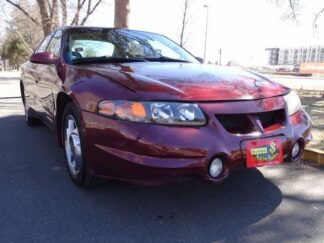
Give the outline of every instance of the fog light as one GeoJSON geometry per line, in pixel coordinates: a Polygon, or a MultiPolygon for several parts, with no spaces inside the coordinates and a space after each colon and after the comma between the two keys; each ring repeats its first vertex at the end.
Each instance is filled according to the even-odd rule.
{"type": "Polygon", "coordinates": [[[295,159],[293,160],[297,159],[300,154],[301,150],[301,147],[299,142],[296,142],[294,146],[293,145],[292,154],[292,159],[295,159]]]}
{"type": "Polygon", "coordinates": [[[209,172],[211,177],[215,178],[219,176],[222,172],[223,168],[223,163],[221,159],[217,158],[215,159],[210,163],[209,172]]]}

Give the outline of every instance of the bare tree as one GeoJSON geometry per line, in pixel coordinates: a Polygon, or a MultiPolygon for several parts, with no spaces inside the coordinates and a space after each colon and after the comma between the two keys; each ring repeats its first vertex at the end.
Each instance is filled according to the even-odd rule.
{"type": "Polygon", "coordinates": [[[66,0],[60,0],[61,6],[62,20],[62,24],[61,22],[62,26],[68,25],[67,24],[67,11],[66,0]]]}
{"type": "Polygon", "coordinates": [[[313,23],[313,25],[314,35],[318,30],[319,25],[318,22],[320,18],[324,13],[324,7],[321,9],[315,14],[315,17],[313,23]]]}
{"type": "Polygon", "coordinates": [[[14,2],[10,0],[6,0],[6,2],[7,2],[18,9],[19,10],[25,15],[33,22],[38,25],[40,25],[39,21],[37,20],[26,11],[18,2],[14,2]]]}
{"type": "MultiPolygon", "coordinates": [[[[51,20],[50,16],[50,12],[54,12],[54,3],[52,9],[47,9],[51,6],[46,5],[46,2],[43,0],[36,0],[38,5],[41,18],[41,25],[43,29],[44,35],[48,35],[55,27],[54,27],[56,24],[53,18],[51,20]]],[[[56,3],[56,0],[52,0],[55,1],[56,3]]]]}
{"type": "Polygon", "coordinates": [[[286,4],[287,6],[287,10],[284,12],[283,17],[284,20],[291,20],[296,21],[298,20],[298,16],[300,12],[301,7],[300,4],[299,0],[274,0],[274,1],[278,6],[281,4],[286,4]]]}
{"type": "Polygon", "coordinates": [[[184,5],[182,21],[180,36],[180,46],[184,46],[184,36],[187,24],[187,19],[189,4],[190,0],[184,0],[184,5]]]}
{"type": "MultiPolygon", "coordinates": [[[[300,13],[300,12],[302,9],[301,1],[299,0],[274,0],[278,6],[281,3],[286,3],[288,6],[288,10],[284,13],[283,18],[286,19],[291,19],[298,22],[298,16],[300,13]]],[[[315,13],[313,23],[313,29],[315,35],[318,31],[319,25],[318,23],[321,18],[324,14],[324,7],[320,9],[315,13]]]]}
{"type": "Polygon", "coordinates": [[[299,16],[299,8],[300,10],[299,0],[288,0],[290,9],[290,11],[288,11],[287,16],[288,19],[292,19],[296,21],[297,19],[298,14],[299,16]]]}
{"type": "Polygon", "coordinates": [[[74,17],[72,20],[71,25],[78,25],[80,16],[81,9],[82,9],[86,1],[87,0],[78,0],[77,3],[77,5],[74,17]]]}
{"type": "Polygon", "coordinates": [[[86,14],[82,20],[81,23],[81,25],[84,25],[86,22],[89,16],[94,12],[101,2],[103,0],[98,0],[92,7],[92,1],[90,0],[88,0],[88,5],[86,14]]]}
{"type": "MultiPolygon", "coordinates": [[[[40,38],[43,36],[42,29],[37,25],[29,18],[24,14],[20,11],[13,11],[9,13],[5,8],[3,4],[0,10],[2,19],[1,30],[3,34],[3,42],[0,49],[0,55],[5,58],[9,59],[10,65],[14,66],[18,68],[20,64],[24,62],[33,52],[33,50],[36,46],[40,38]]],[[[29,0],[20,0],[20,4],[27,12],[34,13],[33,16],[34,19],[40,22],[40,17],[38,13],[38,8],[37,4],[29,4],[29,0]]]]}
{"type": "Polygon", "coordinates": [[[130,10],[129,5],[130,0],[115,0],[115,9],[114,24],[116,28],[128,28],[129,23],[128,19],[130,10]]]}
{"type": "Polygon", "coordinates": [[[193,7],[194,0],[183,0],[182,5],[181,24],[180,28],[179,41],[180,46],[184,47],[186,44],[189,38],[190,34],[190,26],[195,22],[194,15],[195,12],[192,11],[193,7]]]}
{"type": "MultiPolygon", "coordinates": [[[[6,2],[13,6],[20,11],[26,16],[34,23],[42,28],[44,36],[48,35],[50,33],[59,26],[66,25],[68,17],[67,10],[67,0],[35,0],[38,7],[39,8],[40,20],[37,19],[21,5],[19,0],[6,0],[6,2]]],[[[102,1],[103,0],[77,0],[77,5],[70,25],[84,25],[88,19],[90,15],[92,15],[102,1]],[[83,17],[80,22],[80,14],[85,12],[83,17]],[[86,5],[87,8],[84,12],[83,10],[86,5]]]]}
{"type": "MultiPolygon", "coordinates": [[[[3,4],[0,11],[3,21],[3,27],[2,32],[4,36],[8,39],[8,37],[20,37],[22,44],[24,44],[26,48],[29,52],[33,50],[36,46],[39,40],[43,36],[42,29],[39,25],[34,23],[33,21],[20,11],[13,11],[8,14],[3,4]]],[[[34,5],[28,3],[28,0],[20,0],[20,5],[28,12],[33,12],[33,18],[40,22],[40,17],[37,11],[38,10],[38,6],[34,4],[34,5]]]]}

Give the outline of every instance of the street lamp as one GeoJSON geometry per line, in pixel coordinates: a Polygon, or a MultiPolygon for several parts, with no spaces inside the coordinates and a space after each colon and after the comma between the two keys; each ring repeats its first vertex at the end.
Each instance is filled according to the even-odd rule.
{"type": "Polygon", "coordinates": [[[209,9],[208,5],[204,5],[204,8],[206,8],[206,24],[205,35],[205,39],[204,54],[204,59],[206,63],[206,57],[207,41],[208,27],[209,13],[209,9]]]}

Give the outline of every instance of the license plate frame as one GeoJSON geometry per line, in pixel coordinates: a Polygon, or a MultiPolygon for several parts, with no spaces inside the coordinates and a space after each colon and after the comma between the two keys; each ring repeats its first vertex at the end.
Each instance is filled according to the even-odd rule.
{"type": "Polygon", "coordinates": [[[280,164],[283,163],[283,149],[282,140],[279,138],[265,138],[267,139],[263,139],[251,140],[246,142],[246,153],[247,167],[249,168],[253,168],[261,166],[270,165],[280,164]]]}

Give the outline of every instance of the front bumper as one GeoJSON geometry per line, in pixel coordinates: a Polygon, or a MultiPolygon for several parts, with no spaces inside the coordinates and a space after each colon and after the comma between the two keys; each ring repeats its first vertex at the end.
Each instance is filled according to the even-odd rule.
{"type": "Polygon", "coordinates": [[[310,130],[311,124],[309,116],[302,110],[290,117],[286,116],[285,123],[271,130],[261,132],[244,134],[235,134],[227,132],[215,116],[215,111],[222,112],[232,112],[237,110],[241,113],[253,112],[257,109],[264,111],[285,108],[279,97],[263,103],[261,109],[259,101],[232,102],[222,103],[210,103],[200,104],[206,115],[208,122],[204,127],[180,127],[133,123],[106,118],[89,112],[82,111],[82,116],[84,127],[86,154],[92,173],[102,177],[148,184],[162,184],[189,178],[195,178],[215,182],[219,182],[225,179],[234,169],[246,167],[246,149],[243,141],[254,139],[277,137],[281,138],[283,146],[284,162],[292,161],[291,152],[294,143],[298,141],[304,147],[310,139],[310,130]],[[223,173],[218,178],[212,178],[208,172],[209,164],[216,157],[220,157],[225,161],[223,173]]]}

